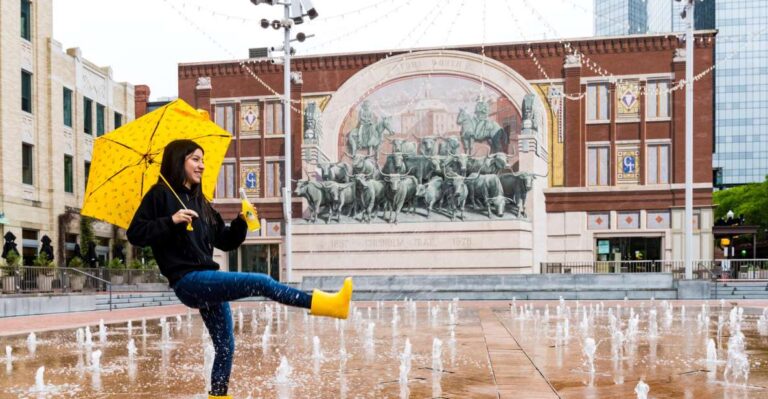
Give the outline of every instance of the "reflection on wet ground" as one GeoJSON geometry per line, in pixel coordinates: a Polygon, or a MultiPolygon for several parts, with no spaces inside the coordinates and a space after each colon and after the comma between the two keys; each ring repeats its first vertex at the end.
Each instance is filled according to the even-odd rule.
{"type": "MultiPolygon", "coordinates": [[[[309,317],[304,311],[269,303],[240,303],[232,305],[237,345],[230,392],[236,398],[493,398],[504,397],[633,398],[640,379],[649,385],[651,398],[768,398],[768,337],[758,334],[761,309],[747,309],[740,315],[728,305],[713,301],[707,306],[689,306],[684,316],[680,304],[661,301],[595,302],[515,302],[510,306],[477,302],[399,302],[357,303],[348,321],[309,317]],[[747,382],[738,373],[740,359],[749,371],[747,382]],[[726,368],[732,377],[725,381],[726,368]],[[715,346],[708,351],[710,338],[715,346]],[[739,342],[738,330],[745,338],[739,342]]],[[[173,398],[206,397],[206,347],[210,341],[197,313],[167,318],[163,328],[159,319],[132,320],[130,331],[127,323],[107,324],[103,338],[98,323],[81,330],[72,329],[38,333],[32,340],[27,334],[0,338],[0,348],[10,347],[0,388],[0,398],[93,398],[154,397],[173,398]],[[135,353],[127,348],[132,340],[135,353]]]]}

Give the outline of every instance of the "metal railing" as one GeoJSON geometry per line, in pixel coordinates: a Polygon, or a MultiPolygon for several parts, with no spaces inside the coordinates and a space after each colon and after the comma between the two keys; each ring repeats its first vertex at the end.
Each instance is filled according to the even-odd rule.
{"type": "Polygon", "coordinates": [[[14,269],[3,268],[0,279],[2,293],[8,294],[46,293],[99,292],[112,291],[113,286],[127,286],[148,283],[168,284],[167,279],[160,274],[159,270],[116,269],[98,268],[39,267],[34,266],[25,266],[14,269]]]}
{"type": "MultiPolygon", "coordinates": [[[[541,262],[541,274],[599,274],[622,273],[672,273],[675,279],[685,279],[685,265],[683,260],[650,260],[646,261],[579,261],[557,262],[541,262]]],[[[724,264],[722,260],[693,260],[693,279],[740,278],[749,279],[760,278],[768,278],[768,259],[762,260],[734,260],[724,264]],[[765,272],[746,274],[739,272],[739,269],[743,269],[747,265],[760,265],[765,272]],[[763,275],[767,277],[758,277],[763,275]]]]}

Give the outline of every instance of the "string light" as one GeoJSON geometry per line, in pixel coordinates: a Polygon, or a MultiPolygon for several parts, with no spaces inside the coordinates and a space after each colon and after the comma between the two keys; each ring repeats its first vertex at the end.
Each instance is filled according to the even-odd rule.
{"type": "Polygon", "coordinates": [[[368,28],[384,21],[388,21],[391,22],[396,13],[413,2],[413,0],[407,0],[403,3],[383,13],[389,17],[387,18],[382,18],[381,15],[376,14],[372,20],[367,20],[364,22],[343,33],[333,37],[325,41],[318,42],[314,45],[307,48],[304,52],[308,53],[315,50],[323,48],[342,39],[346,38],[359,33],[361,29],[368,28]]]}

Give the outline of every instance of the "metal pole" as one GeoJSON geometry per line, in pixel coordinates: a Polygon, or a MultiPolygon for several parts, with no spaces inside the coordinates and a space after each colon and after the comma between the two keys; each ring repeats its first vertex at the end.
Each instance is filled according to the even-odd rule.
{"type": "MultiPolygon", "coordinates": [[[[290,25],[284,26],[284,89],[283,110],[284,132],[284,180],[283,197],[284,201],[283,205],[285,218],[285,251],[286,281],[292,281],[292,222],[291,189],[292,170],[291,119],[291,98],[290,75],[291,48],[290,47],[290,25]]],[[[289,22],[291,17],[290,13],[291,5],[289,1],[284,3],[284,17],[289,22]]]]}
{"type": "Polygon", "coordinates": [[[693,195],[692,191],[693,179],[693,86],[694,38],[694,16],[695,0],[688,0],[688,9],[686,15],[689,23],[686,35],[686,87],[685,158],[685,246],[684,251],[685,271],[686,279],[690,280],[693,278],[692,271],[693,233],[692,229],[693,211],[693,195]]]}

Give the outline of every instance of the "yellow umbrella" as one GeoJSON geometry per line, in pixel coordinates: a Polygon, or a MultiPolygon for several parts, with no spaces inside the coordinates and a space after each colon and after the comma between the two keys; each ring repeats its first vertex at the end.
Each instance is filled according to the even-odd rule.
{"type": "Polygon", "coordinates": [[[206,111],[197,111],[182,100],[178,99],[116,130],[94,140],[92,163],[81,214],[105,221],[123,228],[127,228],[144,195],[158,180],[164,147],[172,141],[180,139],[193,140],[204,149],[206,168],[202,178],[202,191],[206,198],[212,200],[220,168],[232,136],[210,120],[206,111]]]}

